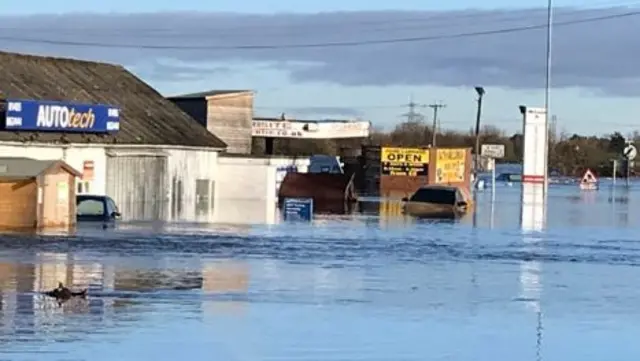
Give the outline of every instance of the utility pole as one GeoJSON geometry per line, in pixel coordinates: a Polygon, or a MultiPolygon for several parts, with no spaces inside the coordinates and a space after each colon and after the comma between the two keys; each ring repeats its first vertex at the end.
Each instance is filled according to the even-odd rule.
{"type": "Polygon", "coordinates": [[[480,160],[481,156],[480,145],[480,130],[482,111],[483,98],[485,93],[485,88],[478,86],[474,88],[478,96],[477,101],[477,108],[475,130],[475,157],[474,172],[474,176],[477,177],[480,167],[480,160]]]}
{"type": "Polygon", "coordinates": [[[439,109],[447,107],[445,106],[447,105],[440,103],[436,103],[432,104],[427,105],[433,109],[433,115],[432,136],[432,147],[436,147],[437,146],[436,142],[437,140],[438,126],[438,113],[439,109]]]}

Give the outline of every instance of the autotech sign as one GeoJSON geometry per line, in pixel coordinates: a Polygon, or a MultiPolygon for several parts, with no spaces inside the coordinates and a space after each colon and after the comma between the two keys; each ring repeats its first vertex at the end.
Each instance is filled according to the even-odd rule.
{"type": "Polygon", "coordinates": [[[117,132],[120,127],[120,109],[114,106],[98,104],[82,104],[56,101],[24,100],[8,99],[7,104],[6,120],[5,125],[6,130],[88,133],[108,133],[117,132]]]}

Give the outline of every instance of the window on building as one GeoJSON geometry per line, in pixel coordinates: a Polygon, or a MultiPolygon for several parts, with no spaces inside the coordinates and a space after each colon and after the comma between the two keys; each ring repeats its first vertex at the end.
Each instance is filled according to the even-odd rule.
{"type": "Polygon", "coordinates": [[[196,182],[196,194],[195,211],[196,217],[208,215],[210,210],[211,198],[211,181],[207,179],[197,179],[196,182]]]}
{"type": "Polygon", "coordinates": [[[78,181],[77,184],[77,194],[89,194],[91,190],[90,189],[90,182],[86,181],[78,181]]]}
{"type": "Polygon", "coordinates": [[[183,186],[182,180],[180,180],[175,175],[172,180],[172,195],[171,199],[172,219],[176,219],[180,218],[182,214],[182,210],[183,186]]]}

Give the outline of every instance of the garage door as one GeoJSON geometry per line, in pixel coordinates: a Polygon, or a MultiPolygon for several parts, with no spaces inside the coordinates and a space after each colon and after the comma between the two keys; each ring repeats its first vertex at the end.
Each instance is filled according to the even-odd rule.
{"type": "Polygon", "coordinates": [[[128,155],[126,156],[108,156],[107,161],[107,194],[115,200],[119,208],[123,220],[132,221],[143,221],[166,220],[167,206],[167,157],[152,155],[128,155]]]}

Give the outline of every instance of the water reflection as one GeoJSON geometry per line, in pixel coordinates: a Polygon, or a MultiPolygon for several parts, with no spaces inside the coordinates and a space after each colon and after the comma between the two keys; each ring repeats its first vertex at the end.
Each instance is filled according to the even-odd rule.
{"type": "Polygon", "coordinates": [[[274,224],[279,222],[280,215],[277,209],[277,203],[271,199],[259,199],[253,200],[239,199],[223,199],[219,200],[216,205],[215,220],[216,223],[231,224],[274,224]]]}
{"type": "Polygon", "coordinates": [[[204,292],[216,294],[223,294],[235,296],[230,298],[217,300],[216,299],[204,301],[203,308],[209,314],[231,313],[236,314],[240,314],[246,311],[246,298],[249,290],[250,270],[247,264],[242,262],[230,260],[222,260],[208,262],[203,265],[203,281],[202,288],[204,292]]]}
{"type": "MultiPolygon", "coordinates": [[[[201,269],[168,268],[166,263],[157,268],[149,267],[159,263],[147,260],[144,268],[108,265],[76,253],[36,252],[30,255],[22,253],[18,262],[0,262],[0,344],[6,344],[27,354],[39,354],[37,343],[80,341],[97,334],[110,335],[117,338],[121,332],[135,330],[136,324],[153,315],[158,304],[173,302],[187,296],[184,292],[203,289],[205,284],[209,289],[213,283],[220,290],[232,284],[221,285],[219,280],[232,279],[228,269],[220,269],[212,275],[210,266],[204,273],[201,269]],[[61,304],[42,293],[57,288],[59,281],[73,289],[89,289],[88,298],[73,298],[61,304]],[[177,292],[172,295],[162,293],[168,291],[177,292]]],[[[194,304],[189,311],[198,313],[201,307],[194,304]]]]}
{"type": "MultiPolygon", "coordinates": [[[[541,254],[543,242],[541,235],[545,228],[546,221],[547,199],[544,193],[544,184],[522,184],[522,198],[521,225],[523,234],[524,250],[525,254],[541,254]]],[[[536,324],[535,328],[536,342],[536,360],[541,360],[542,345],[543,315],[543,311],[541,305],[542,283],[542,264],[537,260],[521,261],[520,268],[520,280],[521,288],[519,300],[524,303],[535,315],[536,324]]]]}
{"type": "Polygon", "coordinates": [[[625,359],[640,352],[632,338],[639,319],[640,290],[628,281],[640,277],[640,245],[633,223],[621,228],[618,213],[636,218],[640,209],[634,201],[634,188],[627,195],[596,191],[595,198],[583,198],[578,187],[565,187],[551,192],[545,204],[533,189],[523,202],[521,190],[498,191],[493,203],[490,194],[478,195],[476,228],[466,221],[443,223],[406,219],[391,206],[371,201],[352,214],[335,216],[318,215],[313,224],[278,224],[272,225],[124,224],[115,230],[95,230],[71,237],[50,236],[0,238],[0,359],[23,360],[63,359],[122,360],[190,358],[264,360],[320,359],[325,360],[437,360],[486,361],[504,358],[505,354],[519,360],[560,358],[567,361],[595,359],[625,359]],[[75,288],[89,288],[88,301],[59,307],[38,293],[55,287],[58,281],[75,288]],[[568,224],[579,213],[585,229],[568,224]],[[613,202],[623,196],[628,202],[613,202]]]}
{"type": "Polygon", "coordinates": [[[0,294],[2,295],[2,313],[0,313],[0,323],[3,327],[1,342],[11,342],[16,340],[36,342],[42,340],[59,341],[80,340],[86,332],[86,326],[77,319],[70,322],[62,317],[71,314],[87,314],[86,324],[98,331],[104,328],[102,316],[104,312],[105,305],[102,299],[74,299],[61,305],[54,299],[44,295],[40,292],[55,288],[59,282],[66,280],[69,284],[89,285],[91,278],[100,281],[100,271],[96,272],[94,265],[77,265],[70,261],[66,254],[54,254],[36,253],[33,258],[36,262],[2,263],[2,278],[0,294]]]}

